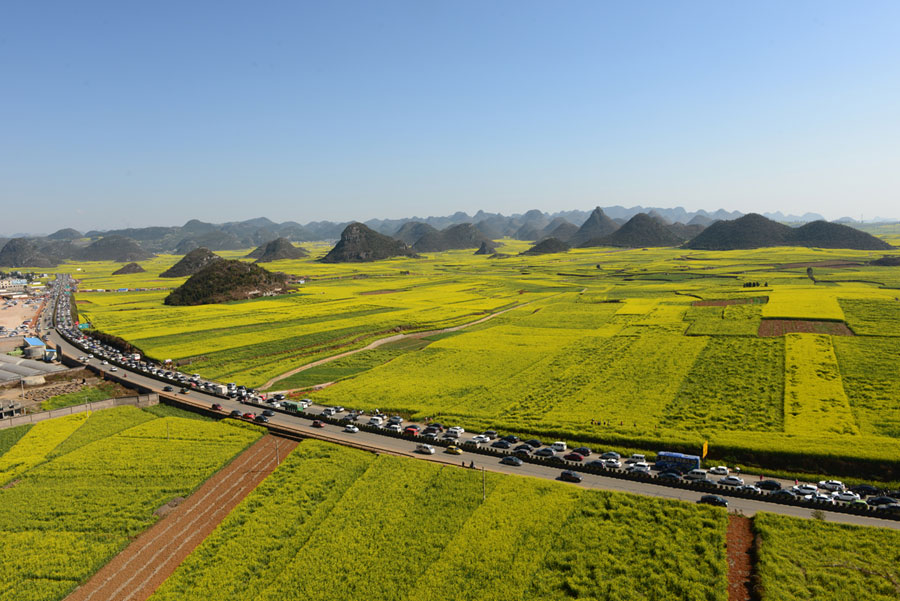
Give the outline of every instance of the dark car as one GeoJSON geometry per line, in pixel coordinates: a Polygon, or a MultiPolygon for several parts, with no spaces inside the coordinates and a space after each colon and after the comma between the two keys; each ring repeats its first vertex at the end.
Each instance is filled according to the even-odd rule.
{"type": "Polygon", "coordinates": [[[703,495],[698,501],[698,503],[711,505],[723,507],[727,507],[728,503],[727,499],[719,495],[711,495],[703,495]]]}
{"type": "Polygon", "coordinates": [[[318,420],[314,420],[311,425],[316,428],[322,428],[324,427],[324,423],[322,421],[318,420]]]}
{"type": "Polygon", "coordinates": [[[523,461],[519,458],[514,456],[508,455],[501,459],[500,463],[506,465],[515,466],[517,467],[522,465],[523,461]]]}
{"type": "Polygon", "coordinates": [[[605,468],[604,461],[600,459],[596,459],[587,463],[586,465],[590,467],[599,468],[605,468]]]}
{"type": "Polygon", "coordinates": [[[175,389],[171,386],[168,385],[163,387],[163,391],[166,392],[173,392],[174,390],[175,389]]]}
{"type": "Polygon", "coordinates": [[[782,485],[778,482],[774,480],[762,480],[754,484],[760,489],[772,492],[774,491],[778,491],[782,489],[782,485]]]}
{"type": "Polygon", "coordinates": [[[515,447],[514,450],[518,451],[519,450],[526,450],[530,452],[534,450],[534,447],[526,443],[522,443],[515,447]]]}
{"type": "Polygon", "coordinates": [[[582,446],[577,448],[573,449],[573,452],[578,454],[582,456],[583,457],[587,457],[591,455],[592,453],[591,449],[582,446]]]}
{"type": "Polygon", "coordinates": [[[514,451],[513,455],[521,459],[526,459],[531,457],[531,451],[523,448],[524,449],[518,449],[514,451]]]}
{"type": "Polygon", "coordinates": [[[683,481],[682,475],[676,472],[670,471],[660,473],[657,475],[658,479],[670,481],[683,481]]]}
{"type": "Polygon", "coordinates": [[[517,436],[513,435],[502,436],[501,440],[503,440],[511,444],[515,444],[519,442],[520,440],[517,436]]]}
{"type": "Polygon", "coordinates": [[[501,449],[505,449],[503,450],[509,449],[513,446],[509,441],[502,439],[493,441],[490,446],[494,448],[501,449]]]}
{"type": "Polygon", "coordinates": [[[267,423],[269,422],[269,418],[265,415],[259,415],[253,420],[259,423],[267,423]]]}
{"type": "Polygon", "coordinates": [[[850,491],[853,492],[862,497],[865,496],[874,496],[879,495],[880,491],[879,489],[871,485],[865,484],[860,484],[849,488],[850,491]]]}
{"type": "Polygon", "coordinates": [[[548,447],[547,447],[536,450],[533,455],[540,457],[550,457],[555,456],[555,451],[548,447]]]}
{"type": "Polygon", "coordinates": [[[491,430],[487,430],[483,432],[482,431],[482,435],[488,437],[489,439],[493,439],[497,437],[498,433],[495,431],[491,430]]]}
{"type": "Polygon", "coordinates": [[[617,460],[621,459],[621,457],[619,453],[613,451],[609,451],[601,454],[601,458],[604,459],[613,459],[617,460]]]}
{"type": "Polygon", "coordinates": [[[424,435],[435,434],[436,434],[442,431],[442,430],[433,426],[427,426],[424,431],[424,435]]]}
{"type": "Polygon", "coordinates": [[[539,448],[544,445],[543,444],[540,440],[536,439],[531,439],[524,442],[533,448],[535,449],[539,448]]]}
{"type": "Polygon", "coordinates": [[[218,403],[216,403],[211,406],[211,408],[212,410],[217,411],[223,411],[224,409],[222,405],[218,403]]]}
{"type": "Polygon", "coordinates": [[[229,415],[230,417],[235,418],[240,418],[242,417],[242,413],[240,411],[236,410],[232,410],[229,415]]]}
{"type": "Polygon", "coordinates": [[[273,410],[269,409],[265,409],[262,413],[263,416],[270,417],[275,415],[275,413],[273,410]]]}
{"type": "Polygon", "coordinates": [[[583,479],[579,473],[569,470],[565,470],[560,474],[559,479],[563,481],[570,482],[580,483],[583,479]]]}
{"type": "Polygon", "coordinates": [[[770,498],[774,499],[793,500],[798,500],[798,495],[792,491],[783,489],[779,489],[771,493],[770,498]]]}
{"type": "Polygon", "coordinates": [[[868,505],[877,507],[882,506],[895,504],[900,503],[897,499],[892,497],[886,496],[875,496],[867,499],[866,502],[868,505]]]}
{"type": "Polygon", "coordinates": [[[582,462],[585,457],[576,452],[572,452],[563,456],[563,459],[574,462],[582,462]]]}

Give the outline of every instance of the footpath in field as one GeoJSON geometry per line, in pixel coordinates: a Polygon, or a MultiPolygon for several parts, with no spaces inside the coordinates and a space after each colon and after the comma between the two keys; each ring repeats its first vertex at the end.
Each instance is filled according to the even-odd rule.
{"type": "Polygon", "coordinates": [[[751,581],[752,573],[751,551],[753,540],[753,535],[750,518],[735,514],[729,514],[726,539],[728,566],[728,601],[749,601],[751,597],[750,593],[752,585],[751,581]]]}
{"type": "MultiPolygon", "coordinates": [[[[288,378],[303,371],[358,353],[375,349],[383,345],[411,339],[419,339],[440,334],[455,332],[480,324],[530,303],[531,302],[519,304],[504,310],[493,313],[474,321],[456,326],[435,330],[425,331],[408,334],[399,334],[376,340],[361,348],[347,351],[309,363],[284,373],[269,380],[261,386],[259,390],[268,390],[278,382],[288,378]]],[[[294,392],[292,390],[282,392],[294,392]]]]}
{"type": "Polygon", "coordinates": [[[151,528],[143,533],[99,571],[86,583],[67,597],[67,601],[135,601],[147,599],[197,545],[204,540],[238,503],[277,467],[277,458],[282,458],[297,446],[296,442],[269,435],[263,437],[210,479],[186,500],[151,528]]]}

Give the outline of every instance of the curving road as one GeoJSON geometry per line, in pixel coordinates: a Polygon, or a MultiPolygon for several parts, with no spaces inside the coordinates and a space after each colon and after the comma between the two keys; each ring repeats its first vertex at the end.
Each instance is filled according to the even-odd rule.
{"type": "MultiPolygon", "coordinates": [[[[500,464],[498,458],[464,451],[462,455],[450,455],[442,452],[441,446],[435,456],[415,453],[416,442],[363,431],[353,434],[343,432],[340,426],[326,424],[324,428],[313,428],[311,418],[279,413],[269,419],[271,424],[290,429],[301,436],[365,448],[372,451],[403,455],[422,460],[461,466],[474,462],[476,468],[507,474],[515,474],[548,479],[558,479],[561,468],[528,463],[515,467],[500,464]]],[[[583,481],[577,486],[695,502],[705,493],[653,484],[583,473],[583,481]]],[[[221,404],[227,412],[234,410],[257,412],[255,408],[231,399],[224,399],[193,390],[189,394],[165,393],[162,389],[165,384],[153,378],[119,367],[118,376],[127,371],[127,381],[141,386],[162,396],[207,407],[215,403],[221,404]]],[[[762,511],[802,518],[810,518],[812,509],[729,496],[729,509],[750,516],[762,511]]],[[[895,529],[900,529],[900,522],[864,516],[824,511],[827,521],[895,529]]],[[[62,348],[62,353],[72,359],[82,356],[84,352],[66,341],[55,330],[50,333],[50,341],[62,348]]],[[[103,371],[98,359],[93,359],[94,368],[103,371]]]]}

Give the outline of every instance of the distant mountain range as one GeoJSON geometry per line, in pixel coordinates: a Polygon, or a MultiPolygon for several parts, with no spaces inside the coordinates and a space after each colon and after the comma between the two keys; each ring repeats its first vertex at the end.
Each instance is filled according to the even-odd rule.
{"type": "MultiPolygon", "coordinates": [[[[280,237],[297,242],[320,240],[338,240],[343,229],[351,222],[314,221],[304,224],[293,221],[278,223],[264,217],[242,221],[214,224],[193,219],[181,226],[156,226],[106,230],[94,229],[83,234],[71,228],[65,228],[49,235],[20,233],[0,234],[0,245],[12,238],[47,238],[53,240],[68,241],[116,234],[136,240],[145,248],[154,252],[174,251],[178,245],[209,248],[213,250],[238,250],[224,247],[240,244],[240,248],[255,247],[280,237]],[[219,243],[206,244],[212,240],[219,243]]],[[[371,219],[363,223],[372,229],[391,236],[406,222],[421,222],[439,230],[462,223],[471,223],[479,226],[479,230],[493,238],[529,234],[529,228],[541,230],[555,220],[581,225],[592,211],[573,210],[550,213],[534,210],[521,214],[506,215],[479,210],[473,216],[461,211],[448,216],[411,217],[398,219],[371,219]]],[[[682,207],[668,208],[635,206],[627,208],[618,205],[601,208],[608,217],[621,225],[639,213],[645,213],[671,223],[708,225],[717,220],[732,220],[742,216],[743,212],[720,209],[715,211],[688,211],[682,207]]],[[[776,212],[762,214],[772,220],[788,224],[795,224],[825,219],[815,212],[798,215],[776,212]]],[[[859,221],[848,216],[834,222],[848,224],[897,222],[896,219],[875,218],[871,220],[859,221]]],[[[183,248],[182,255],[193,248],[183,248]]]]}
{"type": "Polygon", "coordinates": [[[614,206],[590,211],[562,211],[551,214],[536,210],[508,216],[480,211],[471,216],[463,212],[441,217],[375,220],[359,223],[310,222],[304,225],[293,221],[276,223],[264,217],[238,222],[216,224],[193,219],[181,226],[134,228],[106,231],[95,230],[84,233],[68,228],[40,237],[0,238],[0,267],[50,267],[66,260],[109,260],[126,263],[145,259],[155,254],[185,254],[200,248],[210,252],[256,248],[261,256],[268,243],[278,241],[270,250],[270,259],[288,258],[304,251],[293,246],[293,242],[344,239],[337,253],[330,254],[327,260],[363,260],[382,254],[407,255],[456,249],[479,248],[483,242],[509,237],[538,243],[552,238],[572,247],[601,246],[672,246],[690,240],[693,248],[747,248],[780,240],[787,244],[847,248],[879,248],[869,237],[853,234],[859,231],[841,224],[856,223],[848,218],[830,224],[811,212],[799,217],[777,213],[773,217],[720,210],[714,212],[698,211],[690,212],[678,206],[674,209],[614,206]],[[762,227],[768,233],[759,237],[752,231],[745,241],[737,242],[747,228],[740,224],[762,227]],[[354,235],[346,239],[351,224],[354,235]],[[749,221],[741,219],[753,215],[749,221]]]}

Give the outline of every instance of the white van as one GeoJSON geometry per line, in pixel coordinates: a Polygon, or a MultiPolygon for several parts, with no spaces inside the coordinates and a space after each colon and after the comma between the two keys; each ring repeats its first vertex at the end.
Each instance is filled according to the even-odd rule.
{"type": "Polygon", "coordinates": [[[707,472],[702,469],[694,469],[683,476],[684,480],[692,481],[705,480],[707,479],[707,472]]]}
{"type": "Polygon", "coordinates": [[[558,453],[567,451],[567,446],[566,442],[562,441],[557,441],[552,444],[550,448],[554,451],[558,453]]]}
{"type": "Polygon", "coordinates": [[[369,425],[374,426],[380,427],[382,426],[384,421],[382,417],[376,416],[372,416],[374,417],[371,417],[368,423],[369,425]]]}

